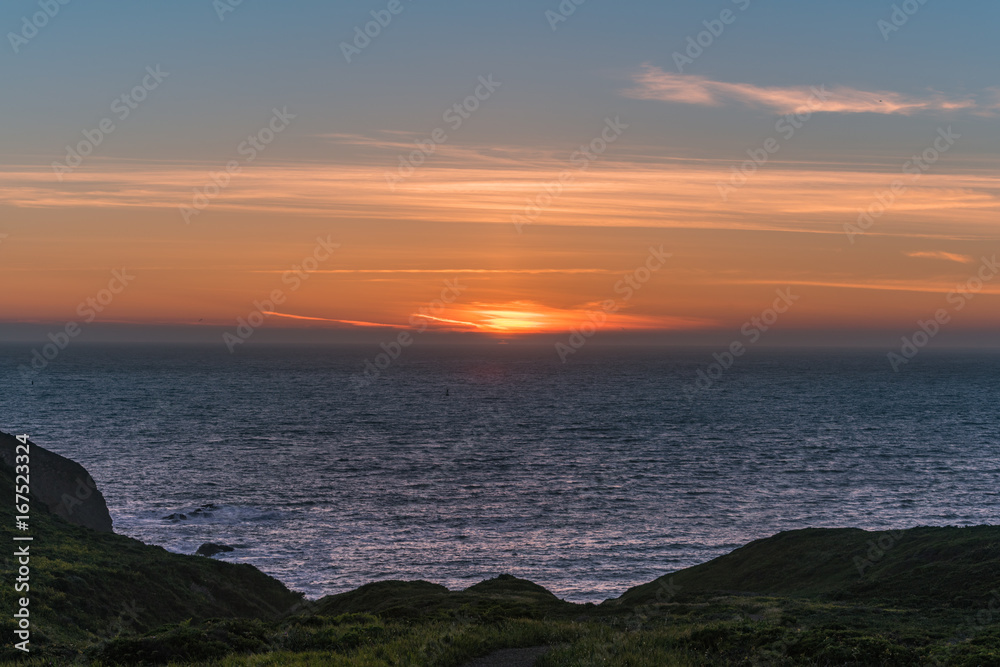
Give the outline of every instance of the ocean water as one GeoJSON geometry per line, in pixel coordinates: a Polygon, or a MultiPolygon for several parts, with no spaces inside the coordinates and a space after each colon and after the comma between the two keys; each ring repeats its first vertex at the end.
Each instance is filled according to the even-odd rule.
{"type": "Polygon", "coordinates": [[[32,386],[16,374],[31,348],[0,347],[0,431],[30,434],[34,442],[81,462],[94,476],[107,499],[117,532],[185,554],[207,541],[241,546],[221,560],[248,562],[312,597],[351,589],[375,579],[425,579],[458,589],[503,572],[525,577],[572,601],[600,601],[674,570],[706,561],[756,538],[807,526],[889,529],[926,525],[973,525],[1000,521],[1000,356],[986,352],[940,353],[928,350],[898,374],[879,351],[752,351],[709,389],[689,399],[683,390],[711,360],[711,349],[587,349],[563,365],[550,348],[410,348],[373,387],[357,392],[349,379],[378,348],[247,348],[232,356],[222,348],[78,345],[63,352],[32,386]],[[163,518],[185,512],[186,521],[163,518]]]}

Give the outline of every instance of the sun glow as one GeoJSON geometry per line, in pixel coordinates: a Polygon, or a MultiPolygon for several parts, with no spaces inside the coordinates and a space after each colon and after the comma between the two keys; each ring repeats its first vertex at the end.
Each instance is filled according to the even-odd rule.
{"type": "Polygon", "coordinates": [[[511,332],[522,332],[546,330],[552,319],[544,313],[514,310],[484,310],[477,313],[483,318],[481,326],[489,330],[511,332]]]}
{"type": "Polygon", "coordinates": [[[557,308],[534,302],[519,301],[499,304],[473,303],[452,316],[475,324],[479,331],[508,334],[557,333],[571,331],[585,325],[593,324],[598,328],[606,328],[618,330],[674,329],[691,328],[704,325],[707,321],[691,318],[661,317],[624,313],[620,310],[605,312],[600,304],[584,304],[574,308],[557,308]]]}

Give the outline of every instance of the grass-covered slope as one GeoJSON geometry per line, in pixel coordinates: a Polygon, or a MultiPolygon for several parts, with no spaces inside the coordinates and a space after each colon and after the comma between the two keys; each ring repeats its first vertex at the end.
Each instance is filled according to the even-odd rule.
{"type": "Polygon", "coordinates": [[[447,617],[458,611],[479,617],[526,618],[552,618],[569,616],[594,605],[577,605],[563,601],[541,586],[509,575],[501,575],[495,578],[478,583],[462,591],[451,591],[443,586],[423,581],[386,581],[371,583],[349,592],[328,596],[306,606],[310,615],[333,616],[351,613],[371,613],[385,618],[410,619],[437,617],[447,617]]]}
{"type": "Polygon", "coordinates": [[[752,542],[726,555],[629,590],[618,601],[624,604],[648,603],[669,583],[677,601],[708,593],[744,593],[804,597],[829,600],[867,602],[893,602],[924,606],[967,608],[976,606],[1000,589],[1000,526],[927,527],[883,533],[875,533],[854,529],[809,529],[790,531],[752,542]]]}
{"type": "MultiPolygon", "coordinates": [[[[120,535],[98,532],[69,523],[47,512],[40,502],[32,502],[29,533],[14,530],[14,489],[11,469],[0,466],[0,539],[4,544],[4,579],[0,591],[0,607],[3,611],[2,634],[7,638],[13,637],[15,601],[26,594],[14,591],[13,534],[30,534],[30,580],[31,648],[34,653],[58,652],[62,656],[91,641],[130,631],[143,631],[192,618],[225,617],[271,618],[288,610],[302,598],[250,565],[235,565],[197,556],[177,555],[120,535]]],[[[18,654],[5,638],[4,647],[6,659],[18,654]]]]}
{"type": "Polygon", "coordinates": [[[532,647],[577,641],[585,631],[585,626],[569,618],[588,606],[566,603],[536,584],[504,574],[461,591],[450,591],[442,586],[422,581],[383,581],[301,605],[296,613],[278,621],[214,620],[162,628],[142,636],[123,636],[91,650],[88,655],[104,664],[153,665],[173,660],[175,664],[236,665],[317,665],[457,667],[495,650],[532,647]]]}
{"type": "Polygon", "coordinates": [[[533,582],[503,575],[457,592],[426,581],[383,581],[302,605],[296,614],[275,622],[205,622],[162,629],[142,637],[124,637],[106,644],[93,654],[107,664],[159,664],[170,655],[178,664],[219,665],[226,667],[306,665],[458,667],[498,649],[549,646],[535,667],[599,666],[660,667],[668,665],[817,665],[909,667],[915,665],[1000,666],[1000,593],[989,587],[997,578],[994,527],[902,530],[891,545],[879,535],[850,530],[803,530],[760,540],[729,555],[629,591],[623,598],[597,606],[566,603],[533,582]],[[855,562],[857,547],[865,547],[855,562]]]}
{"type": "MultiPolygon", "coordinates": [[[[74,526],[34,505],[31,515],[31,585],[32,655],[24,656],[5,642],[0,664],[40,665],[194,665],[231,667],[313,665],[458,667],[498,649],[550,646],[535,667],[603,666],[660,667],[671,665],[844,665],[853,667],[929,665],[1000,666],[1000,527],[920,528],[888,534],[848,529],[796,530],[753,542],[725,556],[637,587],[602,605],[570,604],[530,581],[502,575],[457,592],[429,582],[382,581],[310,603],[252,567],[175,554],[125,537],[74,526]]],[[[8,554],[0,600],[3,610],[16,610],[12,571],[17,564],[8,554]]],[[[13,544],[13,502],[0,503],[1,538],[13,544]]],[[[13,499],[11,471],[0,466],[0,495],[13,499]]],[[[4,612],[3,633],[12,638],[12,614],[4,612]]]]}

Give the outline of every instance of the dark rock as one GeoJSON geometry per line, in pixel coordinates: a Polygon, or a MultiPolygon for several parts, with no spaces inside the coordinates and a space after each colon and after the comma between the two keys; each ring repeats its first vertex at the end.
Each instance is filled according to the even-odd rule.
{"type": "Polygon", "coordinates": [[[219,553],[234,551],[234,547],[213,543],[205,543],[200,546],[196,552],[196,554],[210,557],[219,553]]]}
{"type": "MultiPolygon", "coordinates": [[[[112,520],[104,498],[90,474],[79,464],[29,441],[30,492],[33,497],[42,502],[49,511],[71,523],[102,532],[113,532],[112,520]]],[[[12,435],[0,432],[0,462],[15,471],[18,464],[16,456],[24,454],[16,450],[21,443],[12,435]]]]}
{"type": "Polygon", "coordinates": [[[162,517],[163,520],[177,522],[183,520],[191,519],[210,515],[220,507],[213,503],[208,503],[186,513],[178,512],[162,517]]]}
{"type": "Polygon", "coordinates": [[[219,507],[213,503],[208,503],[192,511],[191,514],[193,516],[201,516],[210,514],[214,512],[219,507]]]}

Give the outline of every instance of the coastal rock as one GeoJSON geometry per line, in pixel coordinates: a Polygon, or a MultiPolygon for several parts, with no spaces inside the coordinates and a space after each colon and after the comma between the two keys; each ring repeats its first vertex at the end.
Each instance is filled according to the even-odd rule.
{"type": "Polygon", "coordinates": [[[191,516],[204,516],[209,515],[215,512],[220,507],[214,503],[208,503],[197,508],[191,512],[191,516]]]}
{"type": "Polygon", "coordinates": [[[220,507],[214,503],[207,503],[195,509],[184,512],[175,512],[161,518],[175,523],[184,520],[193,519],[201,517],[207,517],[213,514],[220,507]]]}
{"type": "Polygon", "coordinates": [[[213,556],[219,553],[230,552],[235,551],[234,547],[213,543],[205,543],[200,546],[196,552],[197,555],[201,555],[209,557],[213,556]]]}
{"type": "MultiPolygon", "coordinates": [[[[80,464],[43,448],[29,440],[28,445],[30,488],[31,495],[41,501],[50,512],[71,523],[102,532],[113,532],[112,520],[104,498],[90,474],[80,464]]],[[[8,467],[15,471],[17,465],[23,465],[23,459],[19,464],[16,457],[24,452],[16,450],[21,443],[12,435],[0,432],[0,460],[8,467]]]]}

